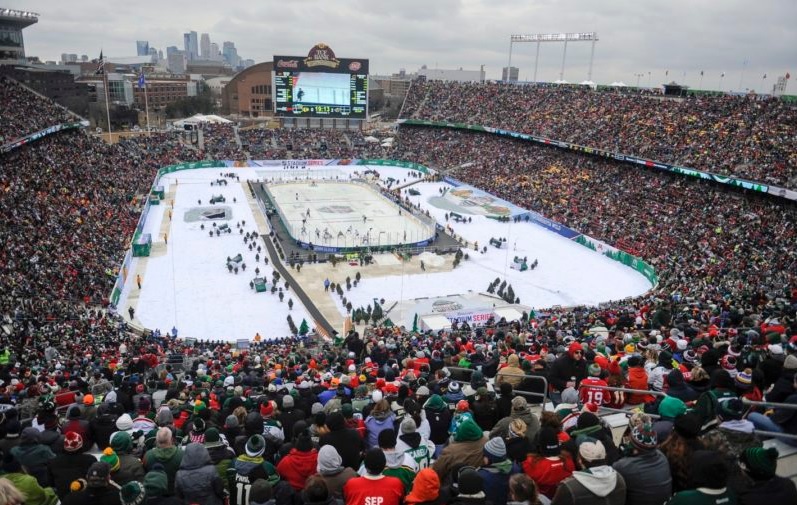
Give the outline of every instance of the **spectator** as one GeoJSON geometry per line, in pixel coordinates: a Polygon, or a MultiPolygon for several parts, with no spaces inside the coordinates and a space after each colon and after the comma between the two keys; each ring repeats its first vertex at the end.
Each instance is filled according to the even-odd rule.
{"type": "Polygon", "coordinates": [[[59,498],[62,499],[70,492],[70,484],[75,480],[85,477],[91,465],[97,461],[93,456],[84,453],[83,442],[81,435],[75,432],[66,432],[63,444],[64,451],[48,462],[49,481],[59,498]]]}
{"type": "Polygon", "coordinates": [[[483,450],[484,454],[484,462],[478,470],[479,475],[482,477],[485,495],[488,502],[494,505],[506,505],[508,500],[508,490],[510,475],[519,472],[520,468],[511,461],[507,456],[506,447],[501,437],[496,437],[490,439],[485,445],[483,450]]]}
{"type": "Polygon", "coordinates": [[[162,466],[168,478],[168,484],[169,494],[173,493],[174,487],[175,477],[181,465],[183,455],[183,451],[174,445],[174,441],[172,431],[168,428],[163,427],[158,429],[155,442],[156,447],[146,452],[143,458],[143,464],[145,469],[149,472],[158,464],[162,466]]]}
{"type": "Polygon", "coordinates": [[[552,500],[552,505],[575,504],[600,504],[623,505],[626,501],[626,486],[622,475],[606,464],[606,452],[601,441],[586,439],[579,444],[577,462],[579,470],[574,471],[572,476],[565,479],[559,486],[552,500]]]}
{"type": "Polygon", "coordinates": [[[383,505],[400,505],[404,495],[404,487],[400,480],[394,477],[386,476],[382,474],[386,464],[384,453],[379,448],[372,448],[366,454],[364,460],[364,467],[367,475],[350,479],[344,486],[343,493],[346,505],[361,505],[367,503],[379,503],[383,505]]]}
{"type": "Polygon", "coordinates": [[[522,464],[523,471],[535,482],[540,494],[550,499],[554,497],[558,484],[575,472],[575,465],[569,454],[562,454],[560,442],[555,429],[545,425],[540,431],[536,441],[536,449],[522,464]]]}
{"type": "Polygon", "coordinates": [[[407,505],[441,505],[440,480],[436,472],[430,468],[424,468],[418,472],[417,476],[413,482],[411,491],[405,498],[404,503],[407,505]]]}
{"type": "Polygon", "coordinates": [[[321,447],[318,453],[317,468],[318,473],[324,481],[330,494],[333,498],[342,498],[343,494],[343,487],[348,480],[356,477],[357,473],[351,468],[347,466],[342,466],[342,459],[333,445],[326,445],[321,447]]]}
{"type": "Polygon", "coordinates": [[[86,483],[83,489],[76,491],[71,491],[62,501],[63,505],[80,505],[88,503],[102,505],[121,505],[121,501],[119,491],[119,486],[110,479],[110,468],[108,464],[101,461],[94,462],[86,475],[86,483]]]}
{"type": "Polygon", "coordinates": [[[613,464],[613,468],[623,477],[626,485],[627,501],[636,505],[658,505],[666,502],[672,494],[672,480],[670,474],[670,468],[666,458],[657,448],[657,435],[650,424],[644,424],[633,428],[630,438],[630,445],[627,456],[620,459],[613,464]]]}
{"type": "Polygon", "coordinates": [[[728,469],[721,455],[713,451],[700,450],[694,453],[691,463],[692,470],[691,475],[693,487],[687,490],[677,492],[666,504],[671,505],[682,505],[700,503],[728,503],[733,504],[737,502],[735,494],[727,487],[728,477],[728,469]]]}
{"type": "Polygon", "coordinates": [[[178,470],[175,477],[175,495],[180,498],[190,503],[200,503],[204,505],[219,505],[223,503],[225,494],[223,480],[218,474],[216,469],[211,461],[207,448],[201,444],[193,442],[187,445],[178,470]]]}
{"type": "Polygon", "coordinates": [[[787,478],[777,476],[776,472],[779,454],[776,448],[748,448],[740,456],[741,465],[746,475],[752,480],[752,484],[739,495],[739,503],[743,505],[766,505],[774,503],[797,503],[797,489],[793,481],[787,478]]]}

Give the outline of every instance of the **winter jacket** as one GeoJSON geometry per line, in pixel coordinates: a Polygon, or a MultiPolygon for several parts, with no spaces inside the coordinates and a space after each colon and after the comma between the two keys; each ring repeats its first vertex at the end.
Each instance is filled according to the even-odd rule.
{"type": "Polygon", "coordinates": [[[480,427],[485,430],[492,430],[498,419],[498,411],[496,403],[491,399],[481,399],[474,402],[472,406],[473,415],[474,419],[480,427]]]}
{"type": "Polygon", "coordinates": [[[434,444],[439,445],[445,444],[448,440],[449,436],[448,430],[450,425],[452,416],[451,412],[445,404],[441,402],[440,408],[432,408],[428,407],[424,409],[427,421],[429,422],[431,434],[429,438],[434,444]]]}
{"type": "Polygon", "coordinates": [[[310,451],[300,451],[294,448],[284,457],[279,462],[277,466],[277,471],[281,478],[287,481],[295,491],[299,491],[303,490],[307,478],[315,474],[317,470],[318,451],[315,448],[310,451]]]}
{"type": "Polygon", "coordinates": [[[25,505],[57,505],[59,498],[51,487],[41,487],[33,476],[22,473],[9,473],[2,476],[10,481],[25,497],[25,505]]]}
{"type": "Polygon", "coordinates": [[[378,447],[378,436],[380,432],[386,429],[393,429],[395,417],[391,410],[374,415],[370,415],[365,421],[367,431],[366,444],[368,448],[378,447]]]}
{"type": "Polygon", "coordinates": [[[739,495],[739,505],[771,505],[775,504],[780,505],[797,503],[797,488],[792,480],[784,477],[776,476],[769,480],[753,482],[755,483],[739,495]]]}
{"type": "Polygon", "coordinates": [[[584,359],[576,360],[568,354],[563,354],[556,359],[551,367],[548,377],[549,383],[553,389],[560,392],[566,389],[566,383],[570,381],[571,377],[575,377],[577,385],[582,380],[587,377],[586,362],[584,359]]]}
{"type": "Polygon", "coordinates": [[[440,456],[432,466],[439,476],[441,481],[445,480],[455,464],[460,463],[470,466],[477,467],[483,465],[483,448],[488,439],[484,437],[478,440],[472,441],[453,442],[444,448],[440,456]]]}
{"type": "Polygon", "coordinates": [[[163,466],[168,478],[168,486],[169,494],[173,494],[175,478],[176,474],[180,467],[183,455],[183,451],[179,448],[175,446],[163,448],[157,448],[151,449],[145,453],[143,460],[144,466],[147,471],[150,471],[157,462],[163,466]]]}
{"type": "Polygon", "coordinates": [[[121,486],[129,482],[134,481],[143,482],[145,474],[143,465],[140,459],[130,454],[118,454],[120,462],[120,469],[113,474],[113,480],[121,486]]]}
{"type": "Polygon", "coordinates": [[[505,439],[509,437],[509,425],[516,419],[520,419],[524,421],[526,425],[526,438],[532,443],[540,429],[540,423],[538,417],[527,407],[522,411],[513,411],[511,415],[500,420],[496,424],[490,432],[490,438],[499,436],[505,439]]]}
{"type": "Polygon", "coordinates": [[[519,359],[517,354],[511,354],[507,359],[507,366],[504,367],[498,370],[495,379],[495,385],[498,386],[505,381],[510,384],[516,389],[520,384],[525,374],[519,365],[519,359]]]}
{"type": "Polygon", "coordinates": [[[351,468],[346,467],[341,471],[334,474],[319,474],[324,481],[326,485],[331,497],[338,498],[343,498],[343,488],[347,481],[357,477],[357,473],[351,468]]]}
{"type": "Polygon", "coordinates": [[[203,505],[223,505],[224,488],[222,480],[218,475],[215,467],[212,463],[207,450],[203,445],[195,443],[189,443],[186,448],[180,464],[180,468],[175,475],[174,489],[175,495],[189,503],[197,503],[203,505]]]}
{"type": "Polygon", "coordinates": [[[575,470],[575,466],[572,459],[568,456],[552,457],[543,457],[536,455],[531,455],[523,462],[522,466],[524,473],[534,480],[538,487],[540,494],[547,496],[549,499],[553,497],[559,484],[566,478],[570,477],[575,470]]]}
{"type": "Polygon", "coordinates": [[[81,491],[69,493],[62,501],[62,505],[121,505],[119,487],[112,482],[108,485],[103,487],[88,487],[81,491]]]}
{"type": "Polygon", "coordinates": [[[342,459],[342,466],[351,468],[355,470],[359,469],[361,461],[361,456],[364,444],[363,440],[356,431],[346,428],[345,425],[336,426],[329,426],[330,432],[320,437],[319,446],[330,445],[335,448],[342,459]]]}
{"type": "Polygon", "coordinates": [[[574,472],[572,476],[566,479],[559,485],[552,501],[552,505],[624,505],[626,501],[626,486],[623,477],[611,467],[603,465],[586,470],[574,472]]]}
{"type": "Polygon", "coordinates": [[[234,451],[225,445],[221,445],[214,447],[209,447],[208,450],[212,463],[215,467],[219,476],[223,479],[225,487],[227,489],[227,471],[235,455],[234,451]]]}
{"type": "Polygon", "coordinates": [[[636,505],[660,505],[667,501],[672,494],[672,479],[670,473],[669,463],[663,453],[655,449],[642,452],[635,456],[623,458],[613,464],[613,468],[622,475],[625,481],[627,498],[628,503],[636,505]]]}
{"type": "Polygon", "coordinates": [[[283,411],[279,414],[278,418],[282,425],[285,434],[290,436],[292,433],[293,427],[297,421],[306,419],[306,415],[302,410],[295,408],[291,408],[283,411]]]}
{"type": "Polygon", "coordinates": [[[95,457],[82,453],[63,453],[48,462],[49,481],[58,496],[63,499],[64,496],[69,493],[71,481],[81,478],[85,478],[91,465],[97,461],[95,457]]]}
{"type": "Polygon", "coordinates": [[[506,505],[508,498],[508,485],[511,474],[520,472],[519,467],[510,460],[506,459],[478,469],[478,474],[483,478],[483,487],[486,499],[494,505],[506,505]]]}
{"type": "MultiPolygon", "coordinates": [[[[628,372],[628,378],[626,384],[629,389],[648,390],[648,375],[642,367],[629,367],[628,372]]],[[[651,395],[636,393],[631,393],[626,398],[626,403],[634,405],[653,401],[653,397],[651,395]]]]}
{"type": "Polygon", "coordinates": [[[782,369],[780,376],[774,383],[773,387],[766,395],[766,400],[770,402],[776,402],[780,403],[784,401],[786,397],[794,393],[794,385],[793,387],[795,370],[787,369],[782,369]]]}
{"type": "Polygon", "coordinates": [[[50,486],[48,471],[48,463],[56,457],[49,446],[35,443],[19,445],[11,449],[11,454],[24,468],[27,473],[35,477],[40,486],[45,487],[50,486]]]}
{"type": "MultiPolygon", "coordinates": [[[[399,478],[404,486],[404,491],[406,495],[412,489],[412,483],[419,469],[413,457],[408,454],[396,450],[388,451],[383,450],[386,460],[386,466],[382,473],[384,475],[399,478]]],[[[360,475],[365,475],[366,471],[364,467],[360,470],[360,475]]]]}
{"type": "Polygon", "coordinates": [[[91,420],[90,425],[93,438],[97,445],[99,450],[102,451],[109,446],[110,436],[117,431],[116,422],[117,416],[109,411],[107,404],[102,404],[98,409],[98,414],[91,420]]]}

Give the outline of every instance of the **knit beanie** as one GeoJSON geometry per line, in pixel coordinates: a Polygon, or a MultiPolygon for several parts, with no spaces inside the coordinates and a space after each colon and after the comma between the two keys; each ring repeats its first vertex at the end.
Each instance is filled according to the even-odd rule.
{"type": "Polygon", "coordinates": [[[512,414],[521,414],[525,413],[528,409],[528,404],[525,398],[521,396],[516,396],[518,397],[513,398],[511,403],[512,405],[512,414]]]}
{"type": "Polygon", "coordinates": [[[161,427],[169,425],[173,423],[174,419],[173,415],[171,411],[168,407],[162,406],[158,411],[155,417],[155,421],[156,425],[161,427]]]}
{"type": "Polygon", "coordinates": [[[606,451],[604,446],[601,441],[586,437],[585,440],[578,445],[578,449],[580,457],[589,462],[597,461],[606,459],[606,451]]]}
{"type": "Polygon", "coordinates": [[[218,429],[214,427],[207,429],[205,435],[204,444],[206,448],[210,449],[211,448],[220,447],[224,445],[221,439],[218,429]]]}
{"type": "Polygon", "coordinates": [[[423,408],[426,409],[428,408],[434,410],[440,410],[445,409],[446,405],[442,397],[437,394],[432,394],[424,404],[423,408]]]}
{"type": "Polygon", "coordinates": [[[775,476],[776,472],[779,453],[777,449],[773,447],[768,448],[754,447],[743,450],[741,457],[741,461],[751,475],[758,479],[770,479],[775,476]]]}
{"type": "Polygon", "coordinates": [[[146,493],[144,487],[138,482],[134,480],[127,483],[120,490],[120,500],[122,505],[141,505],[146,499],[146,493]]]}
{"type": "Polygon", "coordinates": [[[331,445],[325,445],[318,451],[317,466],[317,472],[322,475],[335,475],[339,473],[343,470],[342,465],[342,459],[335,447],[331,445]]]}
{"type": "Polygon", "coordinates": [[[753,388],[752,379],[752,372],[749,368],[736,374],[735,379],[735,384],[737,388],[742,391],[747,391],[753,388]]]}
{"type": "Polygon", "coordinates": [[[578,392],[573,388],[567,388],[562,391],[561,396],[562,403],[571,404],[578,404],[578,392]]]}
{"type": "Polygon", "coordinates": [[[588,374],[593,377],[599,377],[601,373],[601,368],[598,364],[594,363],[588,367],[588,374]]]}
{"type": "Polygon", "coordinates": [[[669,419],[674,419],[686,413],[687,408],[684,402],[678,398],[670,396],[665,396],[659,405],[658,410],[660,416],[669,419]]]}
{"type": "Polygon", "coordinates": [[[472,441],[480,440],[483,436],[483,431],[471,417],[466,417],[459,425],[456,430],[454,438],[455,442],[472,441]]]}
{"type": "Polygon", "coordinates": [[[118,430],[125,431],[132,429],[133,423],[131,416],[126,413],[120,416],[116,421],[116,426],[118,430]]]}
{"type": "Polygon", "coordinates": [[[147,473],[144,478],[144,487],[147,496],[152,498],[156,497],[165,496],[168,492],[168,477],[164,471],[152,470],[147,473]]]}
{"type": "Polygon", "coordinates": [[[107,447],[103,452],[101,458],[100,456],[100,461],[105,462],[109,467],[111,472],[115,472],[119,470],[120,466],[120,461],[116,453],[112,447],[107,447]]]}
{"type": "Polygon", "coordinates": [[[83,446],[83,440],[82,436],[78,432],[70,431],[66,433],[64,440],[64,448],[65,452],[73,453],[79,451],[83,446]]]}
{"type": "Polygon", "coordinates": [[[265,450],[265,441],[262,435],[257,434],[250,437],[245,445],[245,449],[246,455],[253,458],[262,456],[265,450]]]}
{"type": "Polygon", "coordinates": [[[122,453],[122,454],[130,452],[132,445],[132,437],[128,432],[124,431],[120,431],[115,433],[111,436],[110,443],[110,447],[117,453],[122,453]]]}
{"type": "Polygon", "coordinates": [[[657,435],[650,424],[645,424],[643,425],[634,427],[631,432],[631,442],[633,446],[640,450],[645,451],[655,449],[657,445],[657,435]]]}
{"type": "Polygon", "coordinates": [[[560,443],[556,429],[549,426],[545,426],[540,429],[538,436],[538,450],[541,455],[547,457],[556,456],[560,454],[560,443]]]}
{"type": "Polygon", "coordinates": [[[471,468],[467,468],[460,473],[458,477],[458,487],[459,495],[474,495],[484,491],[484,484],[482,476],[475,470],[471,468]]]}
{"type": "Polygon", "coordinates": [[[495,437],[488,440],[483,449],[484,456],[492,463],[505,460],[507,455],[505,441],[500,437],[495,437]]]}
{"type": "Polygon", "coordinates": [[[288,395],[284,395],[282,399],[282,408],[285,409],[293,408],[295,404],[294,405],[294,400],[292,396],[288,395]]]}
{"type": "Polygon", "coordinates": [[[797,356],[793,355],[788,355],[784,361],[783,368],[783,369],[788,370],[797,370],[797,356]]]}
{"type": "Polygon", "coordinates": [[[723,421],[741,420],[744,416],[745,412],[745,408],[743,402],[737,398],[732,398],[728,400],[719,402],[718,417],[723,421]]]}
{"type": "Polygon", "coordinates": [[[233,415],[229,415],[225,420],[224,426],[228,429],[238,428],[239,426],[239,422],[237,417],[233,415]]]}
{"type": "Polygon", "coordinates": [[[401,434],[408,434],[417,432],[417,427],[416,423],[412,417],[407,417],[401,422],[400,428],[401,434]]]}
{"type": "Polygon", "coordinates": [[[108,480],[110,473],[110,466],[105,462],[101,460],[92,464],[87,472],[86,481],[88,487],[103,487],[107,485],[108,480]]]}
{"type": "Polygon", "coordinates": [[[380,475],[386,466],[386,458],[382,450],[378,448],[371,448],[366,454],[364,461],[364,466],[368,474],[373,475],[380,475]]]}

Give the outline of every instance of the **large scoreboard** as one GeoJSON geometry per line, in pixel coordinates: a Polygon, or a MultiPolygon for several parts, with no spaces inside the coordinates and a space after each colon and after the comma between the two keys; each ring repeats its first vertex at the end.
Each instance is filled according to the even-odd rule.
{"type": "Polygon", "coordinates": [[[368,99],[368,59],[338,59],[330,48],[324,44],[318,44],[312,48],[307,56],[274,56],[274,97],[275,115],[283,117],[311,117],[361,119],[366,119],[368,99]]]}

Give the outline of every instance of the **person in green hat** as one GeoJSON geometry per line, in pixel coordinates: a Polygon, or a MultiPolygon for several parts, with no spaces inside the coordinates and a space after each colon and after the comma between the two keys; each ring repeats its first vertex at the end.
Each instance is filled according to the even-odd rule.
{"type": "Polygon", "coordinates": [[[453,437],[453,441],[446,447],[442,451],[439,457],[432,467],[437,473],[441,480],[446,478],[454,465],[458,463],[475,467],[481,466],[483,462],[483,448],[487,440],[482,430],[472,418],[466,418],[459,425],[453,437]]]}
{"type": "Polygon", "coordinates": [[[775,447],[765,448],[754,447],[746,449],[740,456],[740,464],[743,471],[750,479],[751,483],[746,489],[740,492],[739,500],[742,505],[775,504],[797,503],[797,488],[792,480],[776,475],[779,453],[775,447]]]}
{"type": "Polygon", "coordinates": [[[113,475],[113,480],[121,486],[132,481],[142,482],[145,474],[143,465],[140,459],[131,454],[133,446],[131,436],[128,432],[120,431],[112,435],[110,440],[111,448],[116,454],[119,460],[119,468],[113,475]]]}
{"type": "Polygon", "coordinates": [[[235,452],[228,446],[224,443],[218,430],[216,427],[210,427],[205,433],[205,439],[204,444],[208,451],[211,461],[215,467],[219,476],[223,479],[225,490],[228,486],[227,475],[227,471],[232,461],[235,456],[235,452]]]}

